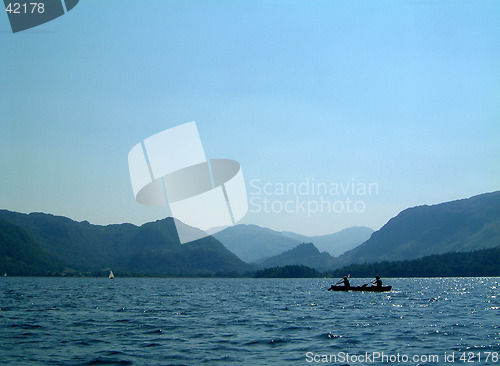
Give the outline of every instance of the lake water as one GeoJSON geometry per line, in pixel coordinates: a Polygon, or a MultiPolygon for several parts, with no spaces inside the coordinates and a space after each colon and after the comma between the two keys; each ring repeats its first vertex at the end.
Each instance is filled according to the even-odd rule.
{"type": "MultiPolygon", "coordinates": [[[[0,364],[15,365],[192,365],[208,364],[225,365],[379,365],[386,364],[431,365],[456,364],[492,365],[500,364],[500,278],[396,279],[384,279],[384,284],[394,285],[391,293],[328,292],[327,288],[335,281],[328,279],[152,279],[118,278],[114,280],[87,278],[25,278],[3,277],[0,282],[0,364]]],[[[368,282],[361,279],[351,279],[352,286],[368,282]]]]}

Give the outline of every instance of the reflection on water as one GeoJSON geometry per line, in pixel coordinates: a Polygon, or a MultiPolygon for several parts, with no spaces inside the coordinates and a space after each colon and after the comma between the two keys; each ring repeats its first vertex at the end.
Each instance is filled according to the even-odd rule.
{"type": "MultiPolygon", "coordinates": [[[[0,359],[7,364],[37,365],[41,364],[70,365],[88,364],[191,365],[204,363],[225,365],[235,363],[254,365],[285,364],[307,364],[306,355],[337,355],[342,352],[358,355],[375,352],[391,355],[440,355],[465,352],[500,352],[500,278],[394,279],[384,279],[384,284],[393,284],[391,293],[327,292],[333,280],[323,279],[132,279],[118,278],[114,280],[86,278],[21,278],[7,277],[0,280],[0,359]]],[[[362,279],[352,279],[353,285],[367,283],[362,279]]]]}

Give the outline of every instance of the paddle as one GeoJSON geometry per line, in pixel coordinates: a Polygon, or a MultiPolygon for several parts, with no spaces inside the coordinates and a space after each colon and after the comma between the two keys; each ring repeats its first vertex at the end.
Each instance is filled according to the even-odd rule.
{"type": "Polygon", "coordinates": [[[329,288],[328,287],[328,291],[330,291],[334,288],[333,287],[341,283],[342,281],[339,282],[334,285],[330,285],[332,286],[329,288]]]}
{"type": "MultiPolygon", "coordinates": [[[[334,286],[338,285],[344,281],[344,279],[342,279],[334,285],[333,285],[327,290],[330,291],[331,291],[334,286]]],[[[349,273],[347,277],[348,279],[350,278],[350,274],[349,273]]]]}
{"type": "Polygon", "coordinates": [[[372,281],[367,284],[365,284],[361,287],[365,287],[369,285],[369,284],[376,285],[377,281],[376,283],[377,280],[373,281],[372,281]]]}
{"type": "Polygon", "coordinates": [[[362,287],[366,287],[370,284],[374,285],[372,284],[374,284],[373,280],[372,282],[370,282],[366,284],[362,285],[362,287]]]}

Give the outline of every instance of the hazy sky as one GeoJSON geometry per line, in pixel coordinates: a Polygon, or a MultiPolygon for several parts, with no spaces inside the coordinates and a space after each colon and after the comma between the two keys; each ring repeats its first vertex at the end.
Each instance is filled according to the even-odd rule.
{"type": "Polygon", "coordinates": [[[252,210],[242,222],[306,234],[325,234],[359,224],[377,229],[406,207],[443,202],[500,189],[500,1],[162,1],[84,0],[64,16],[33,29],[12,35],[6,14],[0,14],[0,208],[23,212],[39,211],[102,224],[128,222],[139,224],[166,216],[166,209],[141,206],[135,202],[130,182],[127,158],[129,150],[141,140],[158,132],[189,121],[196,120],[207,158],[230,158],[241,162],[252,210]],[[310,182],[340,188],[340,192],[323,194],[266,194],[257,191],[277,189],[282,184],[291,187],[310,182]],[[274,211],[289,200],[288,211],[264,213],[264,198],[275,204],[274,211]],[[323,212],[307,214],[300,205],[323,204],[323,212]],[[348,212],[348,200],[357,204],[357,211],[348,212]],[[349,184],[355,184],[356,192],[341,192],[349,184]],[[378,189],[362,192],[357,189],[369,184],[378,189]],[[326,212],[328,202],[336,210],[326,212]]]}

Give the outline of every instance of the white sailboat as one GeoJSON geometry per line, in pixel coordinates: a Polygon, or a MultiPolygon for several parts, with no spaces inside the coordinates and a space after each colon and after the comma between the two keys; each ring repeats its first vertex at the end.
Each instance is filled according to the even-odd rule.
{"type": "Polygon", "coordinates": [[[114,275],[111,269],[108,277],[110,279],[114,279],[114,275]]]}

